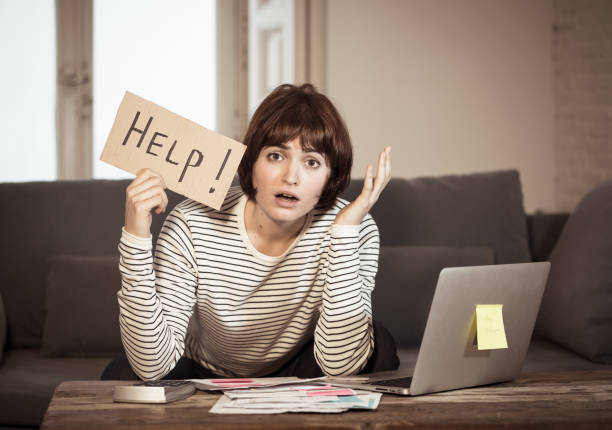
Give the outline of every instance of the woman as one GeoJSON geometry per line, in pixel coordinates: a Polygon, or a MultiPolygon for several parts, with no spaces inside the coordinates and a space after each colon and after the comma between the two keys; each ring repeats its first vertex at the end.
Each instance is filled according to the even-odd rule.
{"type": "Polygon", "coordinates": [[[393,340],[382,328],[376,328],[385,344],[376,348],[370,298],[377,269],[379,237],[376,225],[368,212],[390,179],[391,159],[389,146],[379,156],[376,178],[368,165],[362,192],[350,205],[336,197],[349,184],[352,161],[350,137],[340,116],[329,100],[308,84],[300,86],[281,85],[261,103],[250,123],[244,142],[246,151],[239,168],[240,188],[231,188],[219,212],[189,199],[177,205],[167,218],[159,236],[153,261],[150,229],[152,214],[164,212],[168,203],[163,178],[151,170],[142,170],[127,188],[125,224],[119,245],[122,287],[118,294],[122,340],[128,358],[114,361],[105,371],[103,379],[121,379],[136,376],[144,380],[222,376],[284,376],[345,375],[358,373],[368,365],[368,371],[398,367],[393,340]]]}

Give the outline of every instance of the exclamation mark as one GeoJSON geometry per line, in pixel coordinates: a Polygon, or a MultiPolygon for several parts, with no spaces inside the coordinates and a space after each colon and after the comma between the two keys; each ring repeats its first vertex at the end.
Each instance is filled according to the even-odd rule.
{"type": "MultiPolygon", "coordinates": [[[[222,164],[219,170],[215,179],[216,180],[218,181],[225,166],[230,154],[232,150],[230,149],[228,149],[222,164]]],[[[210,190],[209,188],[209,193],[213,193],[215,190],[215,188],[211,186],[210,190]]]]}

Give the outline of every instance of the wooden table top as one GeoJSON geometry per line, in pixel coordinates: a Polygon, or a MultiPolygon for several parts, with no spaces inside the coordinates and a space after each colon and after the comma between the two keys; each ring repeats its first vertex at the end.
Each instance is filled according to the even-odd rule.
{"type": "Polygon", "coordinates": [[[103,381],[71,381],[61,383],[57,388],[44,418],[42,429],[190,429],[324,429],[444,429],[497,428],[612,429],[612,370],[540,373],[524,375],[513,382],[414,397],[384,395],[376,411],[352,411],[339,414],[321,414],[229,415],[209,414],[209,410],[220,396],[199,391],[190,398],[164,405],[112,403],[113,386],[131,382],[103,381]]]}

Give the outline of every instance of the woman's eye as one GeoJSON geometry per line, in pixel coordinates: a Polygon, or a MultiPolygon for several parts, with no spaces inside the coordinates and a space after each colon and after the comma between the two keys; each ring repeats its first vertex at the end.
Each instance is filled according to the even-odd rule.
{"type": "Polygon", "coordinates": [[[307,162],[308,167],[317,168],[319,167],[321,163],[317,160],[313,159],[308,159],[307,162]]]}
{"type": "Polygon", "coordinates": [[[273,152],[268,154],[268,158],[271,160],[276,161],[280,160],[282,158],[280,153],[276,152],[273,152]]]}

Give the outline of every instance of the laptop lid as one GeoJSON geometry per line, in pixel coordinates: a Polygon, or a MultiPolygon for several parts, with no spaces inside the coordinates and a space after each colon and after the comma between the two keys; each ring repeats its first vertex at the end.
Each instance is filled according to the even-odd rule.
{"type": "Polygon", "coordinates": [[[541,262],[468,267],[446,268],[441,271],[430,310],[409,393],[414,395],[512,380],[519,375],[528,349],[550,268],[550,262],[541,262]],[[501,305],[507,348],[479,350],[476,338],[476,305],[501,305]]]}
{"type": "Polygon", "coordinates": [[[512,380],[519,375],[527,352],[550,268],[550,263],[543,262],[452,268],[445,268],[440,273],[418,356],[415,368],[358,375],[351,381],[334,378],[334,384],[404,395],[416,395],[512,380]],[[475,313],[477,305],[502,305],[501,309],[507,348],[486,350],[478,350],[475,313]],[[408,386],[400,387],[408,380],[408,386]]]}

